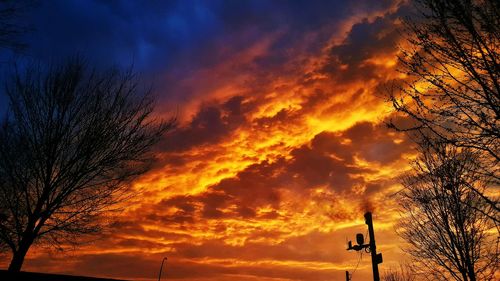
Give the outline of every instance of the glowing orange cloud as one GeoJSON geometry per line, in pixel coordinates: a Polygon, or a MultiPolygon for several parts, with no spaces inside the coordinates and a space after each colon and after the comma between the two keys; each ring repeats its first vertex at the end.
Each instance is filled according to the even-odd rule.
{"type": "MultiPolygon", "coordinates": [[[[167,135],[156,151],[158,162],[153,170],[135,182],[134,187],[140,195],[127,204],[127,210],[113,217],[112,230],[99,240],[64,258],[41,249],[31,252],[26,263],[26,270],[62,272],[142,280],[153,280],[162,257],[169,256],[164,277],[171,280],[343,280],[344,270],[354,270],[359,256],[345,250],[346,239],[365,231],[363,212],[373,210],[379,251],[385,255],[382,270],[403,259],[393,227],[398,215],[390,196],[397,190],[396,176],[407,168],[407,159],[412,157],[411,144],[405,137],[387,129],[382,123],[391,111],[382,96],[382,85],[393,79],[400,79],[395,58],[399,36],[396,30],[400,23],[397,16],[399,6],[395,4],[386,10],[371,14],[359,14],[311,34],[304,34],[300,44],[282,49],[286,61],[272,64],[268,61],[275,50],[270,50],[288,30],[273,33],[231,55],[231,59],[204,69],[197,70],[178,82],[174,89],[190,89],[194,98],[187,100],[180,98],[180,127],[167,135]],[[330,37],[323,46],[310,51],[315,41],[326,34],[330,37]]],[[[364,256],[355,274],[357,281],[370,277],[370,265],[364,256]]]]}

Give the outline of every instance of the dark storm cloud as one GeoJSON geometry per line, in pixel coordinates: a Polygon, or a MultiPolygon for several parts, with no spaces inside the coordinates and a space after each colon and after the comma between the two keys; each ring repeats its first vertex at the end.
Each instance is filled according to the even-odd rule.
{"type": "Polygon", "coordinates": [[[376,125],[370,122],[360,122],[339,134],[337,133],[324,132],[315,136],[312,142],[313,146],[334,154],[338,157],[345,160],[349,163],[353,163],[353,156],[358,156],[370,162],[377,162],[381,164],[388,164],[401,158],[402,153],[411,151],[411,147],[409,139],[401,134],[397,134],[390,130],[383,124],[376,125]],[[351,142],[346,142],[342,140],[348,140],[351,142]]]}
{"type": "Polygon", "coordinates": [[[339,81],[349,82],[357,80],[366,80],[372,78],[379,78],[386,73],[379,71],[378,66],[366,61],[370,59],[379,59],[382,57],[392,56],[397,49],[397,43],[401,36],[399,29],[401,23],[400,19],[409,13],[408,5],[403,4],[394,12],[387,15],[378,17],[372,21],[365,19],[357,24],[353,25],[346,38],[342,43],[331,48],[329,56],[321,72],[330,74],[339,81]]]}
{"type": "MultiPolygon", "coordinates": [[[[238,173],[236,177],[228,178],[222,180],[217,184],[209,187],[208,191],[196,196],[179,196],[162,201],[160,204],[169,207],[173,206],[181,210],[187,206],[200,206],[200,217],[212,219],[230,217],[253,218],[257,217],[255,209],[258,207],[270,205],[277,209],[280,198],[278,190],[280,186],[280,174],[276,173],[283,165],[283,161],[272,163],[265,161],[263,162],[251,165],[238,173]],[[228,210],[231,207],[235,208],[228,210]]],[[[273,217],[272,214],[266,213],[259,217],[264,219],[273,217]]]]}
{"type": "Polygon", "coordinates": [[[289,170],[291,175],[298,184],[310,188],[321,186],[326,184],[336,191],[341,192],[348,190],[356,184],[361,183],[363,180],[355,175],[365,172],[369,172],[369,170],[356,167],[347,161],[333,158],[324,151],[320,150],[316,147],[304,146],[292,151],[293,159],[289,166],[289,170]]]}
{"type": "Polygon", "coordinates": [[[249,109],[250,104],[243,104],[244,98],[240,96],[234,96],[222,103],[213,103],[209,105],[202,105],[199,111],[195,114],[187,125],[178,128],[166,136],[159,148],[165,151],[184,151],[194,147],[206,144],[212,144],[218,142],[236,129],[246,121],[245,114],[249,109]]]}
{"type": "Polygon", "coordinates": [[[396,41],[400,37],[396,29],[396,18],[392,17],[378,17],[372,22],[370,22],[366,19],[361,22],[354,25],[348,35],[343,44],[336,46],[331,49],[331,56],[335,57],[340,64],[346,64],[351,66],[359,65],[367,59],[374,57],[374,56],[388,54],[394,50],[396,41]]]}

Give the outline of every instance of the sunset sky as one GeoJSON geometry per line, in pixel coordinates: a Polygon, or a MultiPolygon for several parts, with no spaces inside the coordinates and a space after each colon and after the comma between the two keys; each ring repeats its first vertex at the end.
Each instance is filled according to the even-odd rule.
{"type": "MultiPolygon", "coordinates": [[[[146,83],[152,83],[159,100],[155,115],[162,118],[177,116],[180,124],[153,149],[157,160],[152,170],[133,183],[137,196],[127,203],[123,211],[108,218],[113,226],[96,241],[62,253],[42,247],[33,247],[29,253],[22,270],[142,280],[155,280],[163,257],[169,257],[162,276],[167,280],[220,281],[233,280],[250,281],[345,280],[345,270],[354,271],[353,280],[368,280],[371,276],[370,255],[346,251],[347,240],[355,240],[356,233],[366,233],[363,215],[365,211],[373,211],[377,250],[383,253],[384,261],[380,266],[381,273],[405,259],[395,227],[398,215],[393,195],[400,187],[396,181],[414,154],[411,142],[404,136],[386,128],[383,122],[391,118],[391,107],[384,96],[393,81],[404,79],[404,74],[398,72],[398,45],[404,43],[400,30],[401,18],[411,14],[411,8],[401,0],[314,1],[189,1],[60,1],[38,3],[23,15],[22,22],[33,29],[22,38],[29,47],[20,55],[2,49],[2,72],[13,58],[32,59],[46,63],[76,54],[84,55],[90,64],[100,68],[133,66],[146,83]]],[[[1,267],[7,267],[9,256],[3,256],[1,267]]],[[[0,111],[5,109],[5,98],[1,98],[0,111]]]]}

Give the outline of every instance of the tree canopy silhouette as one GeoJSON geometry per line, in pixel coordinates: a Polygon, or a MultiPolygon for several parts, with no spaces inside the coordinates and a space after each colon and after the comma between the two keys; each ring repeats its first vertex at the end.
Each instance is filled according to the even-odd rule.
{"type": "Polygon", "coordinates": [[[384,281],[415,281],[416,277],[410,265],[406,264],[401,264],[400,263],[399,268],[390,268],[383,273],[381,280],[384,281]]]}
{"type": "MultiPolygon", "coordinates": [[[[396,91],[392,92],[390,98],[396,110],[415,121],[414,126],[406,128],[391,121],[390,126],[399,130],[417,132],[424,138],[433,138],[436,142],[445,143],[461,148],[469,149],[481,154],[481,160],[478,167],[479,171],[492,178],[495,186],[500,184],[499,156],[500,140],[500,87],[500,58],[498,52],[500,44],[500,2],[491,0],[415,0],[419,14],[406,21],[407,43],[403,45],[400,61],[403,67],[401,71],[408,75],[406,82],[396,91]]],[[[483,195],[483,199],[499,211],[498,203],[483,195]]]]}
{"type": "Polygon", "coordinates": [[[33,243],[47,243],[58,245],[73,240],[79,235],[95,233],[101,229],[99,217],[127,195],[130,180],[148,170],[153,156],[148,151],[173,124],[173,120],[166,122],[151,118],[154,100],[149,89],[142,90],[136,77],[131,71],[125,72],[114,70],[103,72],[92,70],[80,59],[72,59],[65,63],[45,69],[38,67],[30,67],[24,72],[17,72],[5,89],[10,101],[8,114],[0,128],[0,247],[11,250],[13,256],[8,270],[17,271],[21,269],[26,254],[33,243]]]}
{"type": "Polygon", "coordinates": [[[482,199],[477,192],[473,191],[470,186],[474,185],[476,190],[484,191],[484,175],[475,172],[479,155],[469,150],[460,151],[455,147],[442,144],[438,146],[434,145],[421,147],[421,156],[415,161],[412,173],[406,175],[402,182],[405,189],[401,191],[399,201],[402,211],[402,217],[397,231],[406,241],[408,245],[406,252],[414,258],[412,265],[415,272],[423,274],[429,280],[455,280],[460,281],[493,280],[495,272],[498,268],[500,259],[499,254],[499,241],[495,232],[499,232],[497,227],[489,217],[497,215],[493,207],[482,199]]]}

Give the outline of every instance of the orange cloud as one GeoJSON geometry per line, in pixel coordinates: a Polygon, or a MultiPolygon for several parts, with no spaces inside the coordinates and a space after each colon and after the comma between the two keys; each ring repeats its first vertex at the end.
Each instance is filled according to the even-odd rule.
{"type": "MultiPolygon", "coordinates": [[[[196,71],[180,80],[172,89],[186,93],[190,100],[176,97],[181,105],[181,127],[169,134],[155,150],[158,162],[152,171],[135,182],[134,186],[141,195],[127,205],[127,210],[113,218],[112,231],[101,239],[62,259],[41,250],[29,253],[26,270],[40,270],[142,280],[153,280],[163,256],[168,256],[165,277],[173,280],[343,280],[344,271],[354,269],[359,255],[345,251],[345,242],[359,232],[366,232],[362,214],[368,210],[374,212],[377,241],[385,261],[382,267],[399,261],[402,257],[392,225],[397,217],[390,195],[397,189],[396,178],[405,168],[407,160],[412,154],[410,142],[403,136],[386,129],[382,122],[389,116],[388,106],[380,95],[380,86],[398,76],[394,58],[397,52],[399,16],[405,8],[395,4],[382,11],[353,16],[333,25],[326,24],[322,30],[304,35],[296,46],[287,46],[280,51],[280,60],[272,61],[285,30],[271,34],[239,51],[220,45],[221,51],[231,53],[227,60],[196,71]],[[318,39],[325,45],[316,46],[318,39]]],[[[360,280],[367,279],[370,273],[368,258],[365,254],[355,277],[360,280]]]]}

